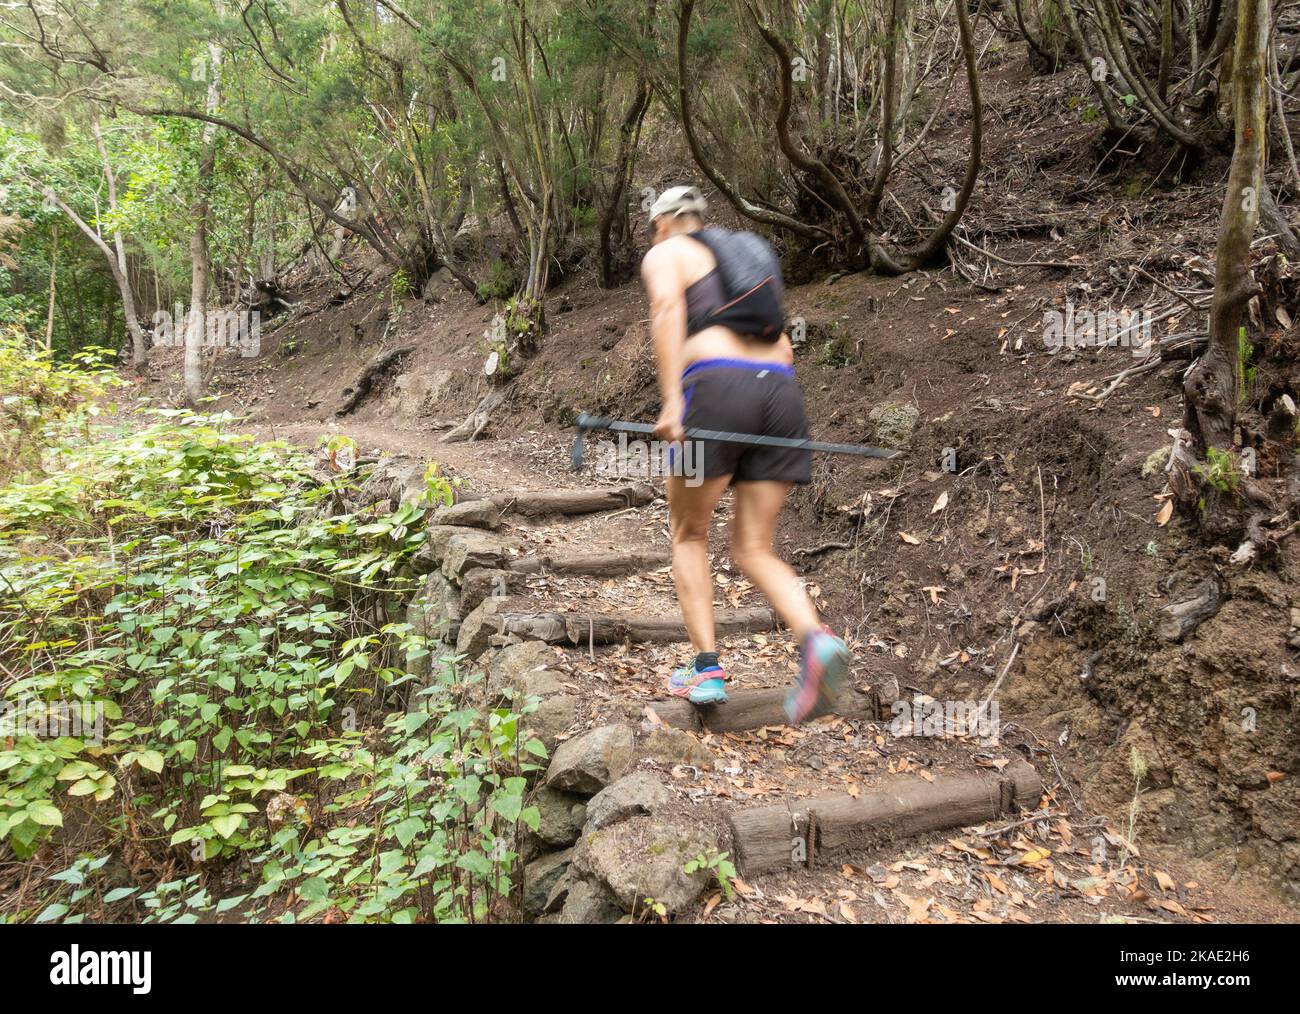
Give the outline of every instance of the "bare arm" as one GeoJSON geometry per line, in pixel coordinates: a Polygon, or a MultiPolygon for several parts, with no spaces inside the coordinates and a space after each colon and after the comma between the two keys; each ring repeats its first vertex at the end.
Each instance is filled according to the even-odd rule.
{"type": "Polygon", "coordinates": [[[650,302],[652,339],[655,352],[660,393],[663,401],[660,417],[656,426],[656,435],[665,440],[680,440],[684,435],[681,424],[684,406],[681,383],[683,356],[687,322],[684,289],[675,262],[663,245],[650,249],[642,261],[642,276],[650,302]]]}

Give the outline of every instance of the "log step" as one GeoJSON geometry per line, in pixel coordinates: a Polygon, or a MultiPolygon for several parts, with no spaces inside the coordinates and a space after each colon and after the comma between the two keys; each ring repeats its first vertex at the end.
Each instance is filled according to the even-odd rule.
{"type": "MultiPolygon", "coordinates": [[[[784,704],[788,687],[728,690],[728,700],[726,704],[698,706],[679,698],[652,701],[648,705],[665,723],[676,728],[720,733],[745,731],[770,726],[787,725],[784,704]]],[[[881,705],[877,692],[862,693],[852,689],[844,689],[833,709],[814,712],[812,718],[832,713],[842,717],[875,720],[881,717],[881,705]]],[[[883,711],[888,712],[889,706],[885,703],[883,711]]]]}
{"type": "MultiPolygon", "coordinates": [[[[689,640],[683,621],[678,617],[646,617],[635,614],[592,614],[540,612],[536,613],[501,613],[492,617],[499,633],[573,646],[592,644],[614,644],[626,641],[648,643],[675,643],[689,640]]],[[[718,637],[773,630],[776,625],[775,615],[767,608],[719,609],[715,615],[715,627],[718,637]]]]}
{"type": "Polygon", "coordinates": [[[598,488],[574,488],[539,491],[516,491],[493,494],[489,498],[500,512],[535,517],[559,514],[576,515],[643,506],[653,501],[658,494],[653,487],[645,483],[634,483],[618,487],[598,488]]]}
{"type": "Polygon", "coordinates": [[[624,552],[549,554],[536,554],[511,560],[505,567],[512,572],[526,574],[550,573],[564,575],[580,575],[606,577],[621,576],[662,568],[671,564],[671,552],[666,550],[645,550],[624,552]]]}
{"type": "Polygon", "coordinates": [[[847,794],[833,794],[732,811],[727,816],[742,874],[750,876],[776,870],[812,867],[821,859],[834,859],[851,850],[872,849],[916,835],[980,823],[1020,809],[1038,806],[1043,785],[1032,766],[1017,756],[1000,771],[986,770],[938,775],[933,782],[912,776],[892,776],[887,789],[862,793],[857,799],[847,794]]]}

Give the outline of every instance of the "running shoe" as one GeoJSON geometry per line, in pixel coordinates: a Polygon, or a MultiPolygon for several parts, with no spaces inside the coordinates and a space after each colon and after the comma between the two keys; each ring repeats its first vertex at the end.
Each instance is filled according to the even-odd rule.
{"type": "Polygon", "coordinates": [[[787,717],[791,725],[799,725],[815,710],[829,710],[835,703],[840,686],[847,671],[850,655],[846,644],[832,633],[828,627],[824,626],[806,637],[801,648],[801,668],[798,684],[787,693],[785,707],[787,717]]]}
{"type": "Polygon", "coordinates": [[[696,659],[692,659],[690,664],[675,671],[667,680],[667,689],[670,694],[688,699],[693,705],[724,703],[728,700],[724,684],[726,674],[720,665],[707,666],[702,670],[698,669],[696,659]]]}

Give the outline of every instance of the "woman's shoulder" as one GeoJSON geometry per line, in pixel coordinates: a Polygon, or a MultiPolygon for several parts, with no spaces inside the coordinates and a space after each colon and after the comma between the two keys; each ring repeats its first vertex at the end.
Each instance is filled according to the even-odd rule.
{"type": "Polygon", "coordinates": [[[684,286],[694,283],[716,267],[716,260],[708,248],[684,233],[671,237],[651,247],[642,259],[642,275],[672,271],[681,279],[684,286]]]}

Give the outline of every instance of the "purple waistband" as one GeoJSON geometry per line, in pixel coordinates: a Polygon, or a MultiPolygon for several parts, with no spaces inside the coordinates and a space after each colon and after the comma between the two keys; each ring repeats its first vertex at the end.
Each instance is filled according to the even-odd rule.
{"type": "Polygon", "coordinates": [[[694,373],[713,368],[731,368],[749,370],[755,372],[773,372],[789,377],[794,377],[794,367],[789,365],[742,359],[721,358],[698,361],[687,367],[683,374],[683,380],[694,373]]]}

